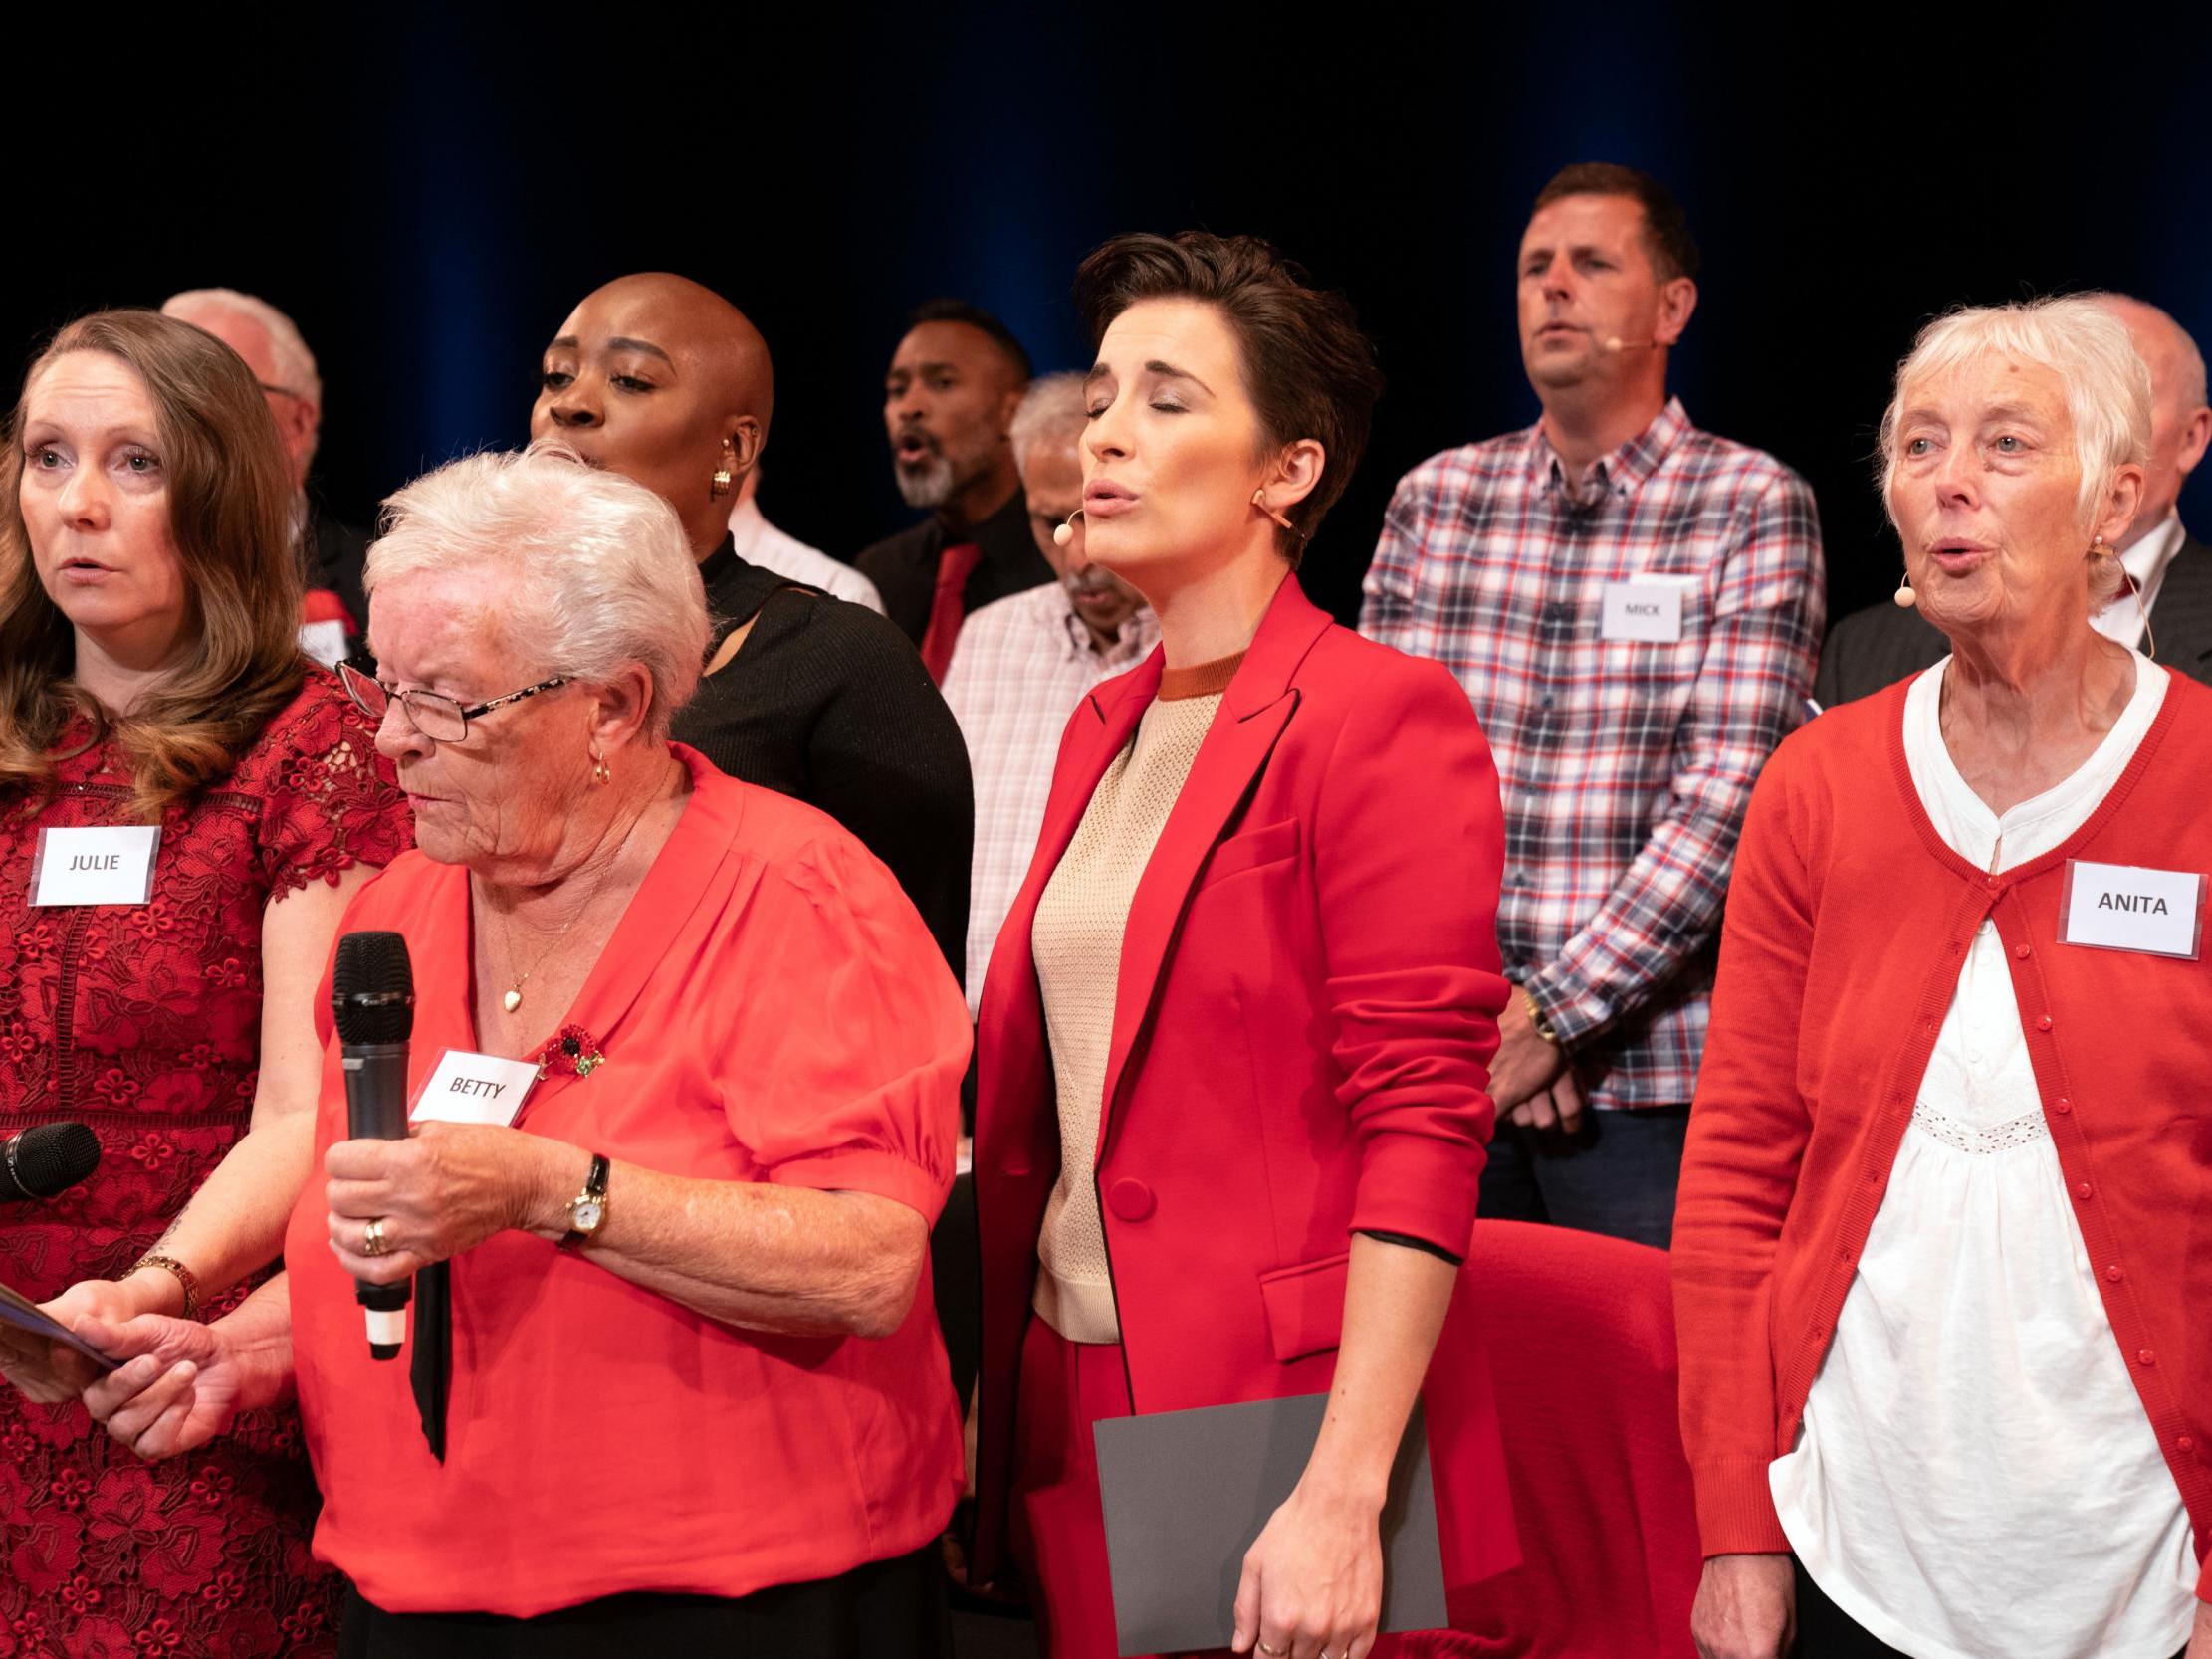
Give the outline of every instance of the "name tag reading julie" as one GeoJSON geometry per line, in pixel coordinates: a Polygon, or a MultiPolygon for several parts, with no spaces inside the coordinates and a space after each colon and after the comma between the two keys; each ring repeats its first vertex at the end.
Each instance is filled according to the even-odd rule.
{"type": "Polygon", "coordinates": [[[158,825],[40,829],[31,876],[31,903],[35,906],[142,906],[150,900],[161,829],[158,825]]]}
{"type": "Polygon", "coordinates": [[[481,1054],[447,1049],[424,1086],[411,1114],[411,1122],[440,1122],[504,1126],[512,1125],[540,1071],[536,1064],[481,1054]]]}
{"type": "Polygon", "coordinates": [[[1669,644],[1678,643],[1682,635],[1683,589],[1692,578],[1685,576],[1644,575],[1603,585],[1600,635],[1603,640],[1669,644]]]}
{"type": "Polygon", "coordinates": [[[2069,862],[2062,896],[2059,940],[2081,946],[2156,954],[2187,960],[2199,959],[2207,878],[2203,873],[2168,871],[2075,860],[2069,862]]]}

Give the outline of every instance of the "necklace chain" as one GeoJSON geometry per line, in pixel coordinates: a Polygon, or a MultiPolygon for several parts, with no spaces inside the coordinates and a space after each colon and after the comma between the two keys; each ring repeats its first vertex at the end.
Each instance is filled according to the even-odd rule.
{"type": "Polygon", "coordinates": [[[572,926],[596,903],[618,865],[636,824],[634,819],[617,847],[615,854],[594,884],[590,893],[576,910],[556,931],[532,963],[502,996],[502,1008],[511,1015],[520,1008],[523,998],[523,988],[528,980],[547,959],[572,926]]]}

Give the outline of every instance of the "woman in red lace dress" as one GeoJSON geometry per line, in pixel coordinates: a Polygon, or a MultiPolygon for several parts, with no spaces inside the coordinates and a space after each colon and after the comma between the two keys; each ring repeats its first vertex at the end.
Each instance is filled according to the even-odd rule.
{"type": "MultiPolygon", "coordinates": [[[[409,841],[407,811],[369,730],[331,678],[300,657],[291,489],[264,399],[245,364],[208,334],[150,312],[101,312],[68,327],[29,372],[0,466],[0,1140],[38,1123],[80,1121],[97,1131],[104,1158],[92,1178],[54,1199],[11,1206],[0,1222],[0,1279],[65,1319],[199,1313],[235,1302],[279,1251],[283,1221],[309,1172],[319,1068],[310,1004],[346,900],[409,841]],[[157,823],[148,898],[140,903],[54,903],[53,867],[68,868],[72,830],[157,823]],[[48,880],[33,890],[42,840],[48,880]]],[[[96,1429],[75,1397],[91,1373],[75,1353],[0,1334],[0,1655],[239,1656],[332,1651],[337,1583],[308,1555],[315,1493],[293,1413],[262,1411],[246,1431],[174,1463],[144,1464],[96,1429]]]]}

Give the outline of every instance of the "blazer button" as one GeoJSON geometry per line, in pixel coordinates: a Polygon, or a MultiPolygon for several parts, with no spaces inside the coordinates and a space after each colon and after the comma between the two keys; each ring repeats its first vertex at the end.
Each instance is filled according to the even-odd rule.
{"type": "Polygon", "coordinates": [[[1143,1221],[1152,1214],[1156,1203],[1154,1193],[1146,1184],[1133,1178],[1124,1177],[1113,1182],[1106,1194],[1108,1207],[1120,1219],[1131,1222],[1143,1221]]]}

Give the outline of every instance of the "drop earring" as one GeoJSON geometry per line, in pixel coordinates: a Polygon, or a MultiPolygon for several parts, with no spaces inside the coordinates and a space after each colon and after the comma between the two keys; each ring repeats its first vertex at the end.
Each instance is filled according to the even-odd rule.
{"type": "Polygon", "coordinates": [[[712,498],[719,499],[729,494],[734,484],[734,451],[727,439],[723,446],[727,460],[711,475],[710,492],[712,498]]]}

